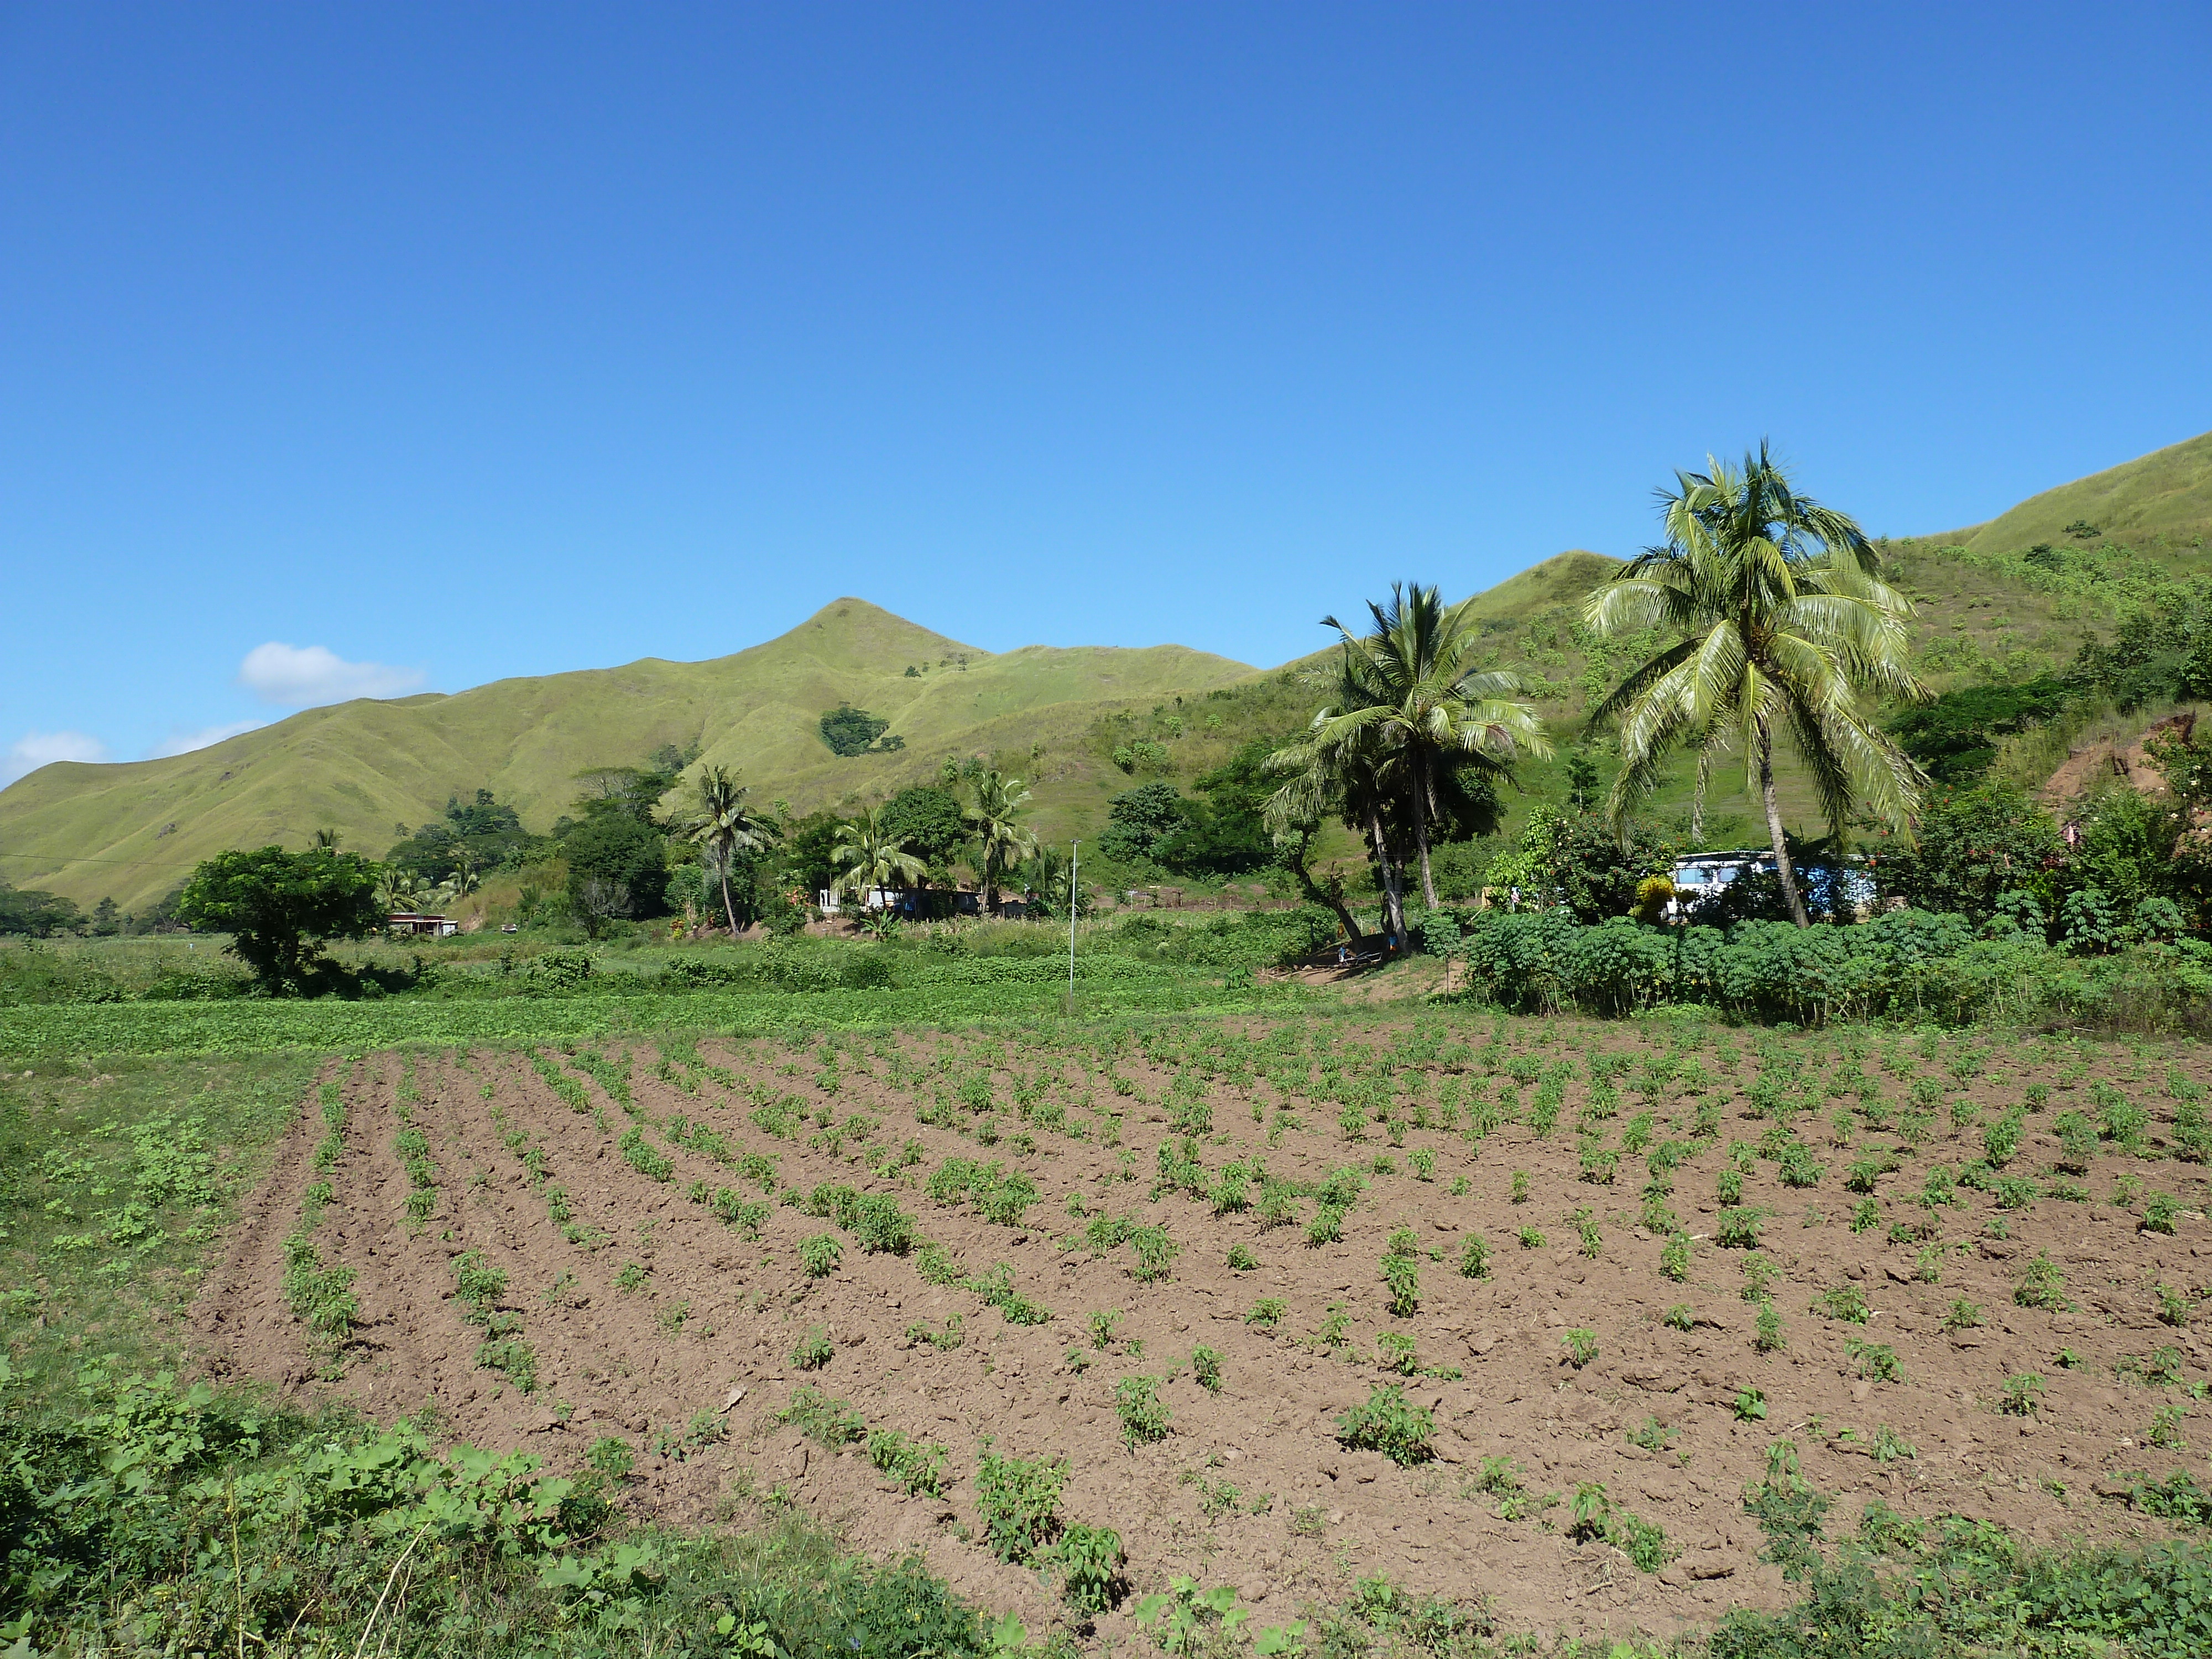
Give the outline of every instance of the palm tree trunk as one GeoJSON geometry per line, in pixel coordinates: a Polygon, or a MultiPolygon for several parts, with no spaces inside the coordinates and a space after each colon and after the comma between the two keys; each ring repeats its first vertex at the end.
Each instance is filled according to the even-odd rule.
{"type": "Polygon", "coordinates": [[[1425,903],[1429,909],[1436,909],[1438,902],[1431,871],[1426,805],[1428,768],[1425,761],[1418,765],[1413,798],[1413,826],[1425,903]]]}
{"type": "Polygon", "coordinates": [[[1786,845],[1786,836],[1779,810],[1772,769],[1771,732],[1763,720],[1757,726],[1760,788],[1780,883],[1795,925],[1802,928],[1809,927],[1809,920],[1786,845]]]}
{"type": "Polygon", "coordinates": [[[726,914],[733,941],[738,934],[738,927],[735,921],[733,904],[728,883],[726,866],[720,873],[720,890],[725,901],[726,914]]]}
{"type": "Polygon", "coordinates": [[[1334,893],[1324,889],[1314,880],[1307,864],[1314,832],[1310,830],[1302,832],[1302,838],[1291,862],[1291,868],[1305,896],[1310,902],[1328,908],[1336,915],[1344,930],[1346,942],[1356,946],[1361,935],[1356,920],[1340,896],[1341,882],[1338,883],[1339,891],[1334,893]]]}
{"type": "Polygon", "coordinates": [[[1406,929],[1401,882],[1396,867],[1390,856],[1379,806],[1370,812],[1370,826],[1376,859],[1384,889],[1386,930],[1397,942],[1400,949],[1404,949],[1406,929]]]}

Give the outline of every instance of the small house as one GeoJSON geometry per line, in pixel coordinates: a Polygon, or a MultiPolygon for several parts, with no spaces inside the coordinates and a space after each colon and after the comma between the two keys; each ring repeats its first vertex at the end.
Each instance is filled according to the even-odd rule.
{"type": "Polygon", "coordinates": [[[392,913],[387,919],[387,930],[396,935],[433,937],[443,938],[459,932],[459,922],[443,915],[409,912],[392,913]]]}

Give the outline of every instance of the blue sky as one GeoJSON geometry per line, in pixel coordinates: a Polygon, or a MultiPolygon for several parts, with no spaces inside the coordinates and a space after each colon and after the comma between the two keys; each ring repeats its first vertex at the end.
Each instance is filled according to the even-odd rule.
{"type": "Polygon", "coordinates": [[[137,758],[324,699],[744,647],[849,592],[975,645],[1182,642],[1267,665],[1314,647],[1317,620],[1408,576],[1469,592],[1570,545],[1627,552],[1653,535],[1650,492],[1674,468],[1771,436],[1810,490],[1886,533],[1955,528],[2037,490],[2211,428],[2212,9],[2172,6],[1557,6],[79,7],[0,7],[0,781],[55,755],[137,758]]]}

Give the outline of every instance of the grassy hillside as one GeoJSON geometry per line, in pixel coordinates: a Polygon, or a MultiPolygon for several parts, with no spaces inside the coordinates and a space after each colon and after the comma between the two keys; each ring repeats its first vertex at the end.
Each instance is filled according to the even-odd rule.
{"type": "MultiPolygon", "coordinates": [[[[1324,693],[1328,635],[1316,628],[1314,654],[1266,672],[1181,647],[981,651],[846,598],[776,640],[709,663],[644,660],[620,668],[507,680],[461,693],[319,708],[195,754],[127,765],[49,765],[0,794],[0,872],[20,886],[47,887],[88,903],[106,895],[128,908],[153,899],[214,850],[273,841],[296,847],[325,824],[373,855],[441,810],[448,795],[488,785],[542,831],[568,806],[581,768],[639,758],[663,744],[702,746],[706,759],[740,767],[761,799],[849,810],[935,775],[945,757],[982,753],[1033,782],[1036,828],[1054,842],[1095,832],[1111,795],[1144,776],[1189,783],[1246,742],[1297,730],[1324,693]],[[887,720],[904,749],[841,759],[821,741],[819,717],[842,702],[887,720]],[[1116,763],[1139,741],[1152,745],[1135,767],[1116,763]]],[[[2212,574],[2212,434],[2045,493],[1970,531],[1881,544],[1892,579],[1916,602],[1916,665],[1935,687],[2020,681],[2061,668],[2132,611],[2170,599],[2173,583],[2212,574]]],[[[1563,748],[1577,744],[1590,702],[1652,643],[1595,641],[1579,624],[1581,601],[1620,562],[1579,549],[1557,555],[1474,596],[1487,664],[1517,671],[1563,748]]],[[[1709,842],[1763,838],[1739,768],[1717,776],[1708,810],[1709,842]]],[[[1559,762],[1527,765],[1512,808],[1565,793],[1559,762]]],[[[1691,781],[1686,766],[1651,805],[1659,823],[1686,823],[1691,781]]],[[[1783,801],[1791,822],[1811,828],[1810,793],[1785,766],[1783,801]]],[[[1612,765],[1603,736],[1586,744],[1604,779],[1612,765]]]]}
{"type": "Polygon", "coordinates": [[[122,765],[49,765],[0,793],[0,848],[8,879],[89,902],[108,895],[127,908],[158,897],[201,859],[225,848],[274,842],[299,847],[321,825],[337,826],[349,845],[377,855],[409,829],[437,815],[450,794],[487,785],[541,831],[569,804],[580,768],[637,759],[661,744],[701,745],[705,759],[740,766],[762,797],[781,796],[797,807],[854,804],[933,772],[945,754],[1006,750],[1040,760],[1079,740],[1103,704],[1186,694],[1250,677],[1248,666],[1173,645],[1144,649],[1029,647],[995,655],[929,632],[859,599],[841,599],[783,636],[732,656],[694,665],[647,659],[619,668],[503,681],[459,693],[318,708],[191,755],[122,765]],[[908,746],[902,751],[840,758],[820,738],[820,715],[846,701],[886,720],[908,746]]]}
{"type": "Polygon", "coordinates": [[[1964,544],[1972,553],[2014,553],[2039,544],[2061,544],[2068,541],[2071,526],[2093,526],[2105,538],[2131,548],[2199,546],[2212,532],[2212,432],[2033,496],[1986,524],[1932,540],[1964,544]]]}

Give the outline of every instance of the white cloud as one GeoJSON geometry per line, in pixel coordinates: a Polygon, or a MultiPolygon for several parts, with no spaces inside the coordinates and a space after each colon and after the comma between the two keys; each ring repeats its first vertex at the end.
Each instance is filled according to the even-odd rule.
{"type": "Polygon", "coordinates": [[[106,745],[98,738],[79,732],[65,731],[46,733],[33,732],[24,734],[0,760],[0,787],[3,787],[40,768],[54,762],[102,763],[110,757],[106,745]]]}
{"type": "Polygon", "coordinates": [[[253,648],[242,660],[237,681],[266,703],[279,707],[301,708],[364,697],[382,698],[404,695],[420,688],[426,677],[422,671],[367,662],[350,664],[320,645],[301,648],[273,641],[253,648]]]}
{"type": "Polygon", "coordinates": [[[268,722],[251,719],[191,731],[173,728],[169,736],[147,750],[146,758],[168,757],[195,751],[261,726],[268,722]]]}

